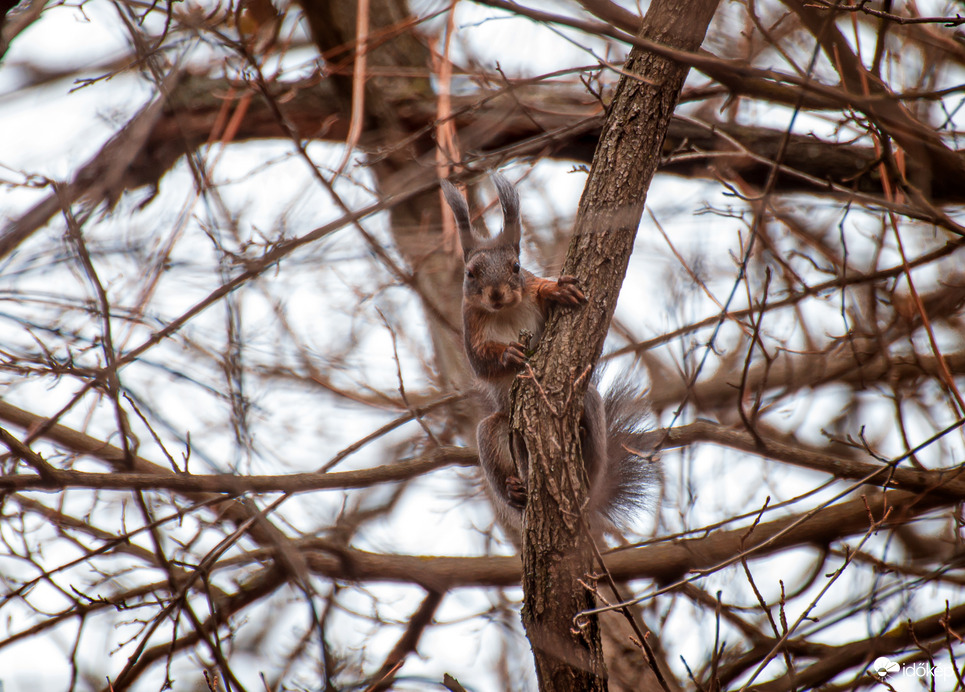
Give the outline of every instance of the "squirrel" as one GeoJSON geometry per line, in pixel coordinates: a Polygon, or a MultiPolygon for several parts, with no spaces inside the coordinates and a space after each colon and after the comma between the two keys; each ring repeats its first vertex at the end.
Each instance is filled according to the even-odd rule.
{"type": "MultiPolygon", "coordinates": [[[[503,214],[503,230],[489,241],[478,238],[472,230],[468,205],[455,186],[446,180],[440,181],[444,196],[453,213],[460,236],[465,266],[463,293],[464,343],[470,365],[479,385],[490,401],[490,413],[479,423],[476,433],[480,463],[494,502],[496,518],[511,540],[519,547],[522,533],[522,514],[527,500],[526,468],[517,469],[510,450],[510,391],[514,380],[543,331],[551,304],[571,309],[588,302],[575,276],[561,276],[555,280],[538,277],[520,266],[521,227],[518,192],[499,172],[492,175],[503,214]]],[[[581,449],[589,487],[586,509],[591,526],[601,531],[615,527],[646,500],[648,487],[653,484],[656,469],[631,451],[644,448],[642,431],[638,430],[642,407],[625,385],[610,389],[605,400],[592,383],[586,392],[580,425],[581,449]]]]}

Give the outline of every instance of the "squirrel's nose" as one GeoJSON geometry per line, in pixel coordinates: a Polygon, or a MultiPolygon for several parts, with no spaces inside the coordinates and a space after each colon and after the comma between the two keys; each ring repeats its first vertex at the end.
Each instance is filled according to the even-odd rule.
{"type": "Polygon", "coordinates": [[[489,301],[493,307],[499,308],[507,302],[507,292],[500,288],[491,288],[489,295],[489,301]]]}

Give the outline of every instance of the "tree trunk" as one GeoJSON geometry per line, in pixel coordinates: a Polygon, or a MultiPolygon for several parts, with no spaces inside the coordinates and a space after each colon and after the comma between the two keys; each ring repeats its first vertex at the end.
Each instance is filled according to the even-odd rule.
{"type": "MultiPolygon", "coordinates": [[[[662,144],[688,69],[682,65],[635,48],[631,51],[612,102],[580,205],[576,225],[563,273],[578,277],[590,301],[583,309],[559,312],[552,316],[532,364],[535,378],[519,378],[512,419],[517,451],[529,458],[529,494],[524,529],[523,622],[532,646],[541,690],[604,690],[607,686],[598,622],[592,617],[577,630],[573,617],[594,605],[594,599],[584,586],[593,567],[589,535],[580,517],[587,490],[580,454],[579,420],[590,371],[599,357],[626,270],[650,181],[659,161],[662,144]]],[[[654,0],[639,36],[689,51],[698,50],[718,0],[654,0]]]]}

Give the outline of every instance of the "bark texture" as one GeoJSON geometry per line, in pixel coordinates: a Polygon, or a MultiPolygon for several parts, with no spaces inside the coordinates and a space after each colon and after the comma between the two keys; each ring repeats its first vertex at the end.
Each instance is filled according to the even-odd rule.
{"type": "MultiPolygon", "coordinates": [[[[540,690],[604,690],[607,686],[599,628],[595,617],[575,629],[574,616],[594,605],[594,598],[584,585],[593,567],[589,535],[580,517],[588,489],[580,455],[579,420],[589,374],[600,354],[626,270],[646,196],[688,68],[637,48],[630,53],[610,108],[582,198],[574,232],[563,273],[578,277],[590,300],[583,309],[556,314],[551,319],[533,363],[533,377],[521,377],[512,417],[518,453],[529,458],[529,495],[524,530],[523,579],[524,595],[523,622],[534,651],[540,690]]],[[[691,52],[698,49],[718,3],[714,0],[692,0],[684,3],[662,0],[651,4],[640,37],[691,52]]]]}

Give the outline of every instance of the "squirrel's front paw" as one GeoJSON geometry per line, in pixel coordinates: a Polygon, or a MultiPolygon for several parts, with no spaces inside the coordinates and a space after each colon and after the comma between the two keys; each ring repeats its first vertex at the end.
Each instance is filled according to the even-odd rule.
{"type": "Polygon", "coordinates": [[[525,347],[522,343],[514,342],[506,345],[500,359],[503,366],[522,366],[526,361],[525,347]]]}
{"type": "Polygon", "coordinates": [[[527,499],[527,492],[525,484],[519,477],[513,476],[507,476],[505,482],[505,487],[507,499],[511,506],[521,509],[525,507],[527,499]]]}
{"type": "Polygon", "coordinates": [[[559,277],[553,290],[549,297],[555,302],[572,307],[588,302],[586,297],[578,285],[578,278],[567,275],[559,277]]]}

